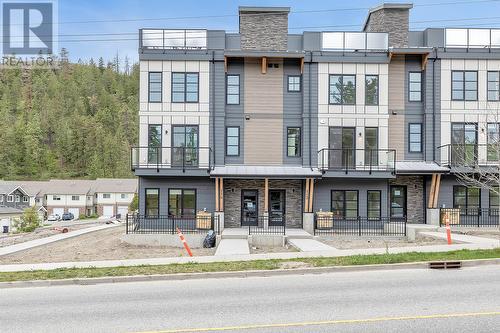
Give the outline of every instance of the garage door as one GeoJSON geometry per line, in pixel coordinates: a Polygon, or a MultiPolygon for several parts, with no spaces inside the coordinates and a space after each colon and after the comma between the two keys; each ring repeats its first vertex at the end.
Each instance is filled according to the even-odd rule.
{"type": "Polygon", "coordinates": [[[103,216],[110,217],[112,217],[114,215],[114,211],[113,206],[103,206],[103,216]]]}
{"type": "Polygon", "coordinates": [[[60,216],[58,217],[62,217],[62,216],[64,213],[64,208],[54,208],[53,211],[54,216],[56,214],[60,216]]]}
{"type": "Polygon", "coordinates": [[[68,212],[73,214],[75,219],[78,219],[79,217],[79,208],[68,208],[68,212]]]}
{"type": "Polygon", "coordinates": [[[118,206],[118,210],[117,215],[120,215],[120,218],[125,218],[127,213],[128,213],[128,207],[126,206],[118,206]]]}

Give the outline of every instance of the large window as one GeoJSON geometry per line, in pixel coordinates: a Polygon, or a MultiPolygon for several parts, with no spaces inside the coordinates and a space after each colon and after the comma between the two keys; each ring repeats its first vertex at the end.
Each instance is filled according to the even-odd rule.
{"type": "Polygon", "coordinates": [[[227,77],[227,81],[226,79],[227,88],[226,86],[227,92],[226,103],[228,104],[235,105],[240,104],[240,76],[238,75],[231,74],[230,76],[228,73],[227,77]]]}
{"type": "Polygon", "coordinates": [[[452,100],[458,100],[473,101],[477,100],[477,94],[478,84],[477,75],[478,75],[477,71],[452,71],[452,100]]]}
{"type": "Polygon", "coordinates": [[[451,145],[452,143],[451,152],[452,164],[460,166],[474,165],[477,159],[477,124],[456,123],[452,123],[451,134],[451,145]]]}
{"type": "Polygon", "coordinates": [[[365,165],[378,166],[378,128],[374,127],[366,127],[365,130],[365,165]]]}
{"type": "Polygon", "coordinates": [[[227,127],[226,130],[226,155],[229,156],[239,156],[240,138],[239,127],[227,127]]]}
{"type": "Polygon", "coordinates": [[[301,76],[299,75],[289,75],[287,79],[287,91],[290,92],[300,92],[301,90],[301,76]]]}
{"type": "Polygon", "coordinates": [[[169,189],[169,195],[168,208],[169,216],[181,217],[196,216],[196,190],[192,189],[169,189]]]}
{"type": "Polygon", "coordinates": [[[488,71],[487,76],[487,99],[490,101],[496,101],[500,100],[500,72],[496,71],[488,71]]]}
{"type": "Polygon", "coordinates": [[[356,165],[355,142],[355,127],[329,127],[329,167],[335,169],[352,168],[356,165]]]}
{"type": "Polygon", "coordinates": [[[301,128],[297,127],[291,127],[287,128],[287,156],[292,157],[299,157],[301,154],[301,128]]]}
{"type": "Polygon", "coordinates": [[[147,188],[149,189],[145,189],[145,213],[146,217],[151,217],[160,215],[159,214],[159,189],[154,188],[156,189],[147,188]]]}
{"type": "Polygon", "coordinates": [[[379,190],[368,190],[367,193],[367,210],[368,218],[373,219],[380,218],[381,216],[381,191],[379,190]]]}
{"type": "Polygon", "coordinates": [[[487,126],[487,160],[490,161],[498,161],[499,157],[500,143],[499,137],[500,129],[500,124],[496,123],[488,123],[487,126]]]}
{"type": "Polygon", "coordinates": [[[497,210],[496,213],[497,214],[498,214],[498,210],[500,206],[500,202],[499,189],[498,187],[494,190],[490,189],[489,192],[489,208],[497,210]]]}
{"type": "Polygon", "coordinates": [[[355,75],[329,75],[329,103],[332,104],[355,105],[356,101],[356,84],[355,75]]]}
{"type": "Polygon", "coordinates": [[[422,101],[422,72],[409,72],[408,79],[408,100],[411,102],[418,102],[422,101]]]}
{"type": "Polygon", "coordinates": [[[331,209],[335,217],[352,218],[358,218],[358,191],[354,190],[332,190],[331,195],[331,209]]]}
{"type": "Polygon", "coordinates": [[[172,129],[172,166],[182,166],[186,167],[191,166],[191,167],[198,166],[198,126],[173,126],[172,129]]]}
{"type": "Polygon", "coordinates": [[[160,72],[149,72],[148,78],[149,96],[149,102],[152,103],[161,103],[162,101],[162,73],[160,72]]]}
{"type": "Polygon", "coordinates": [[[458,208],[467,210],[471,209],[476,210],[481,207],[480,202],[481,197],[479,188],[467,187],[458,185],[453,187],[453,204],[454,208],[458,208]]]}
{"type": "Polygon", "coordinates": [[[365,78],[365,104],[368,105],[378,105],[379,103],[379,79],[378,75],[366,75],[365,78]]]}
{"type": "Polygon", "coordinates": [[[148,127],[148,163],[160,163],[161,159],[160,156],[161,152],[162,140],[162,126],[157,124],[150,124],[148,127]]]}
{"type": "Polygon", "coordinates": [[[408,126],[408,148],[410,153],[421,153],[423,149],[422,138],[422,124],[420,123],[410,123],[408,126]]]}
{"type": "Polygon", "coordinates": [[[173,103],[198,103],[199,78],[199,73],[180,73],[172,72],[172,97],[171,99],[173,103]]]}

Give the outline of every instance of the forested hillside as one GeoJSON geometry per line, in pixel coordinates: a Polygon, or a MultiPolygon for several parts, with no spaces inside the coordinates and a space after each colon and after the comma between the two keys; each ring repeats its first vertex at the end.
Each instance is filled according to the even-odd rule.
{"type": "Polygon", "coordinates": [[[138,122],[138,89],[139,79],[137,64],[120,73],[112,63],[105,64],[101,58],[96,65],[92,59],[88,64],[81,62],[77,64],[65,63],[57,69],[0,69],[0,179],[94,178],[99,177],[128,177],[132,175],[129,164],[130,146],[137,142],[138,122]]]}

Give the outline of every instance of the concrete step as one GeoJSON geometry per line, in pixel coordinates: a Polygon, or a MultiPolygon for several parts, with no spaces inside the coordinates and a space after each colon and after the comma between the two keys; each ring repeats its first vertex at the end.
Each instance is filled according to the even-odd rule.
{"type": "Polygon", "coordinates": [[[240,255],[250,254],[248,240],[246,239],[221,239],[216,251],[215,256],[240,255]]]}
{"type": "Polygon", "coordinates": [[[287,239],[312,239],[315,237],[303,229],[286,229],[286,233],[287,239]]]}

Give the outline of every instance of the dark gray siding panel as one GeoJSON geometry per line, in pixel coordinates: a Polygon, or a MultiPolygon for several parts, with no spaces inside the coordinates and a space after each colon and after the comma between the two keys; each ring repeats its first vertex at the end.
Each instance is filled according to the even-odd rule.
{"type": "MultiPolygon", "coordinates": [[[[409,72],[418,72],[422,71],[422,61],[420,55],[415,56],[407,55],[405,61],[405,80],[404,84],[405,100],[405,110],[404,114],[405,118],[404,131],[405,135],[404,140],[404,156],[405,160],[423,160],[423,153],[409,153],[409,123],[423,123],[424,121],[423,113],[424,115],[424,97],[422,96],[422,102],[409,102],[409,72]]],[[[423,84],[422,89],[425,89],[425,74],[422,72],[422,78],[423,84]]],[[[422,90],[422,94],[424,94],[425,90],[422,90]]]]}
{"type": "MultiPolygon", "coordinates": [[[[293,164],[302,165],[302,157],[287,157],[287,127],[300,127],[302,137],[301,148],[303,153],[303,137],[304,129],[302,116],[303,110],[303,97],[304,87],[301,86],[301,92],[288,92],[288,75],[301,75],[300,70],[300,61],[297,59],[285,59],[283,67],[284,71],[283,80],[283,126],[284,140],[283,149],[284,147],[283,156],[283,164],[293,164]]],[[[303,83],[301,77],[301,84],[303,83]]]]}
{"type": "Polygon", "coordinates": [[[210,110],[210,147],[212,148],[212,152],[215,156],[215,165],[224,165],[225,146],[225,80],[224,63],[219,61],[210,65],[210,110]],[[215,127],[214,124],[214,119],[215,121],[215,127]]]}
{"type": "Polygon", "coordinates": [[[441,97],[440,91],[441,83],[440,76],[441,64],[439,59],[435,61],[431,57],[428,62],[425,73],[425,85],[424,90],[425,94],[424,101],[425,105],[424,122],[425,120],[424,129],[425,134],[424,139],[425,144],[424,157],[426,161],[438,161],[440,157],[439,152],[436,147],[440,146],[441,130],[440,125],[441,121],[440,112],[441,109],[440,104],[441,97]],[[433,71],[435,71],[435,81],[433,84],[433,71]],[[435,104],[435,112],[433,118],[433,108],[435,104]]]}
{"type": "MultiPolygon", "coordinates": [[[[230,156],[225,156],[225,130],[224,133],[224,141],[219,145],[224,154],[224,158],[225,164],[244,164],[244,141],[243,143],[244,134],[244,64],[242,59],[229,59],[227,70],[228,70],[227,74],[238,74],[240,77],[240,105],[225,105],[226,112],[225,117],[225,126],[239,126],[240,130],[240,155],[236,157],[230,156]]],[[[225,86],[224,89],[224,97],[226,101],[225,90],[225,86]]]]}
{"type": "Polygon", "coordinates": [[[303,141],[303,165],[306,166],[312,165],[313,166],[317,166],[318,136],[318,64],[306,62],[304,66],[303,79],[303,141]],[[310,126],[311,130],[309,134],[309,119],[311,119],[310,126]],[[311,142],[311,147],[309,151],[309,142],[311,142]]]}

